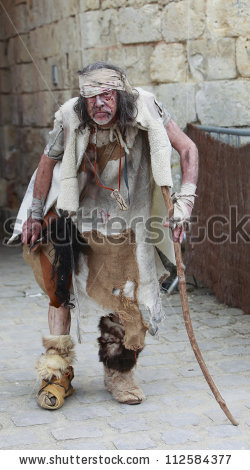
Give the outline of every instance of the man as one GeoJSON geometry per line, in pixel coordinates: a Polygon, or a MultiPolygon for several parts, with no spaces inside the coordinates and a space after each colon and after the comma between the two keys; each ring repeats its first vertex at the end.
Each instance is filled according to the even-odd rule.
{"type": "Polygon", "coordinates": [[[64,399],[74,391],[71,382],[73,378],[74,345],[70,333],[70,288],[72,278],[75,297],[79,291],[85,311],[100,313],[99,359],[104,363],[105,386],[120,403],[139,404],[144,397],[142,390],[135,384],[133,370],[140,352],[143,348],[145,335],[148,329],[153,330],[161,315],[161,308],[153,242],[148,234],[152,203],[151,169],[155,183],[159,186],[172,186],[170,159],[171,155],[171,144],[180,153],[182,172],[182,187],[176,198],[174,217],[178,223],[173,230],[173,240],[182,242],[185,222],[191,214],[195,193],[198,168],[198,156],[196,146],[178,127],[161,104],[157,103],[153,95],[141,89],[132,89],[123,71],[118,67],[102,62],[97,62],[86,67],[79,73],[80,97],[69,100],[55,114],[54,128],[50,134],[49,141],[41,158],[33,185],[32,181],[22,205],[20,214],[31,206],[31,214],[22,226],[22,239],[24,246],[24,258],[32,266],[37,281],[50,298],[48,318],[50,335],[42,339],[46,351],[37,362],[37,371],[43,383],[36,397],[40,406],[49,409],[56,409],[63,405],[64,399]],[[42,234],[54,224],[48,220],[51,216],[56,218],[63,214],[58,221],[64,220],[63,227],[72,232],[60,254],[56,237],[52,237],[52,243],[39,243],[42,234]],[[77,244],[85,247],[79,261],[79,274],[75,274],[72,251],[65,251],[73,244],[71,219],[82,237],[77,244]],[[65,268],[67,256],[69,260],[70,271],[65,268]]]}

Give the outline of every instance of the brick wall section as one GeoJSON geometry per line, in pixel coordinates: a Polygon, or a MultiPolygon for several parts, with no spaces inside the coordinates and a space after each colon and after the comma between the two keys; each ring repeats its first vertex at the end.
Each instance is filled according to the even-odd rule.
{"type": "MultiPolygon", "coordinates": [[[[234,126],[249,126],[250,122],[248,101],[250,81],[249,52],[249,12],[247,0],[229,1],[225,9],[225,0],[115,0],[3,0],[0,10],[0,110],[0,213],[17,210],[30,177],[38,162],[46,141],[48,130],[52,123],[55,110],[67,99],[78,94],[78,79],[76,71],[88,63],[97,60],[108,60],[125,68],[132,84],[151,90],[165,104],[180,127],[184,128],[187,122],[199,122],[203,124],[234,126]],[[52,65],[58,66],[58,83],[55,87],[52,82],[52,65]]],[[[180,182],[179,157],[174,152],[172,166],[175,185],[177,189],[180,182]]]]}
{"type": "Polygon", "coordinates": [[[250,239],[250,202],[249,185],[250,163],[249,155],[250,151],[250,144],[238,149],[218,141],[189,124],[187,133],[196,143],[199,149],[200,161],[200,171],[197,191],[198,197],[195,202],[193,215],[198,217],[198,222],[194,224],[188,239],[187,248],[185,252],[185,262],[188,267],[188,272],[211,288],[219,299],[229,305],[242,308],[244,312],[250,314],[250,276],[249,261],[250,239]],[[246,235],[242,232],[237,234],[236,227],[242,220],[242,228],[246,235]],[[212,225],[212,218],[219,215],[218,222],[212,225]],[[204,237],[204,228],[206,228],[205,240],[201,241],[204,237]],[[243,217],[248,217],[243,223],[243,217]],[[199,244],[196,239],[200,239],[199,244]]]}

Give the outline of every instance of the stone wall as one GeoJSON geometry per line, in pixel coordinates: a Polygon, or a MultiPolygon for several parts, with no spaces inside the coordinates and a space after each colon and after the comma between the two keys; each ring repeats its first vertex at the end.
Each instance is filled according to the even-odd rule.
{"type": "MultiPolygon", "coordinates": [[[[77,70],[91,61],[108,60],[125,68],[132,84],[153,91],[166,106],[180,127],[184,128],[187,122],[196,122],[207,125],[250,126],[249,103],[250,50],[249,39],[250,22],[248,0],[228,0],[225,7],[225,0],[23,0],[4,0],[1,8],[0,29],[0,65],[1,69],[0,92],[1,107],[0,130],[1,134],[0,177],[0,207],[4,215],[9,211],[16,211],[19,205],[28,181],[38,162],[46,142],[48,130],[53,122],[53,114],[64,101],[78,93],[77,70]],[[53,85],[52,68],[56,64],[58,71],[58,83],[53,85]]],[[[176,187],[179,182],[179,157],[175,153],[173,159],[173,169],[176,187]]]]}

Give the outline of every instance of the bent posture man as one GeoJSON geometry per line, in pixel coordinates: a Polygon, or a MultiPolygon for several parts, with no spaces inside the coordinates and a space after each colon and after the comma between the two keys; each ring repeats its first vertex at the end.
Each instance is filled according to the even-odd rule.
{"type": "MultiPolygon", "coordinates": [[[[183,223],[191,214],[196,187],[198,159],[196,146],[176,125],[164,107],[156,101],[153,95],[141,89],[132,89],[123,70],[102,61],[88,66],[79,73],[80,97],[71,99],[62,105],[55,115],[54,127],[38,167],[33,190],[31,184],[24,200],[22,210],[31,206],[31,214],[23,225],[22,232],[25,259],[33,268],[37,280],[49,297],[50,303],[48,316],[50,335],[42,339],[46,352],[37,360],[37,369],[43,383],[37,395],[38,402],[43,408],[54,409],[61,407],[65,397],[72,393],[74,346],[70,333],[70,301],[60,298],[58,285],[65,280],[65,273],[58,270],[58,259],[62,261],[64,254],[58,256],[56,243],[40,244],[37,250],[29,250],[38,240],[51,215],[66,214],[72,218],[85,243],[85,250],[81,257],[77,279],[79,296],[84,299],[83,308],[101,312],[99,346],[99,359],[104,363],[105,383],[107,388],[120,403],[139,404],[144,396],[142,390],[135,384],[132,371],[140,352],[143,348],[146,331],[161,318],[161,308],[153,244],[145,240],[146,228],[151,209],[151,167],[155,183],[159,186],[172,186],[170,159],[172,146],[180,153],[182,170],[182,187],[176,198],[174,218],[178,221],[173,233],[175,242],[183,239],[183,223]],[[144,314],[149,314],[149,321],[145,321],[144,314]],[[140,223],[135,223],[140,216],[140,223]]],[[[71,273],[65,290],[70,290],[71,273]]]]}

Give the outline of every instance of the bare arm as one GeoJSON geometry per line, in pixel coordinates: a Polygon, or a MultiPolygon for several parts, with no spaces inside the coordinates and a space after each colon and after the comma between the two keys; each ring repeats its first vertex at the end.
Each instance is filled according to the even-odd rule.
{"type": "Polygon", "coordinates": [[[198,177],[198,152],[197,148],[195,144],[178,126],[172,119],[166,127],[167,132],[172,146],[179,153],[181,161],[182,177],[182,184],[187,182],[196,184],[198,177]]]}
{"type": "MultiPolygon", "coordinates": [[[[43,154],[40,160],[35,181],[33,194],[34,198],[46,200],[51,184],[53,173],[54,166],[56,165],[57,161],[50,158],[43,154]]],[[[29,217],[23,226],[22,236],[22,240],[24,244],[33,244],[38,238],[41,231],[41,227],[42,221],[29,217]]]]}
{"type": "Polygon", "coordinates": [[[54,168],[57,162],[57,161],[50,158],[43,154],[40,160],[36,177],[34,186],[34,190],[33,194],[36,198],[40,199],[43,197],[44,200],[46,200],[51,184],[53,173],[54,168]]]}
{"type": "MultiPolygon", "coordinates": [[[[198,150],[195,144],[178,126],[172,119],[166,127],[166,128],[172,147],[179,153],[181,162],[182,178],[182,184],[186,183],[190,183],[197,184],[198,176],[198,150]]],[[[176,241],[182,242],[184,235],[184,231],[183,227],[177,225],[173,233],[173,240],[176,241]]],[[[191,214],[191,208],[187,206],[190,216],[191,214]]],[[[166,222],[165,226],[169,225],[166,222]]]]}

